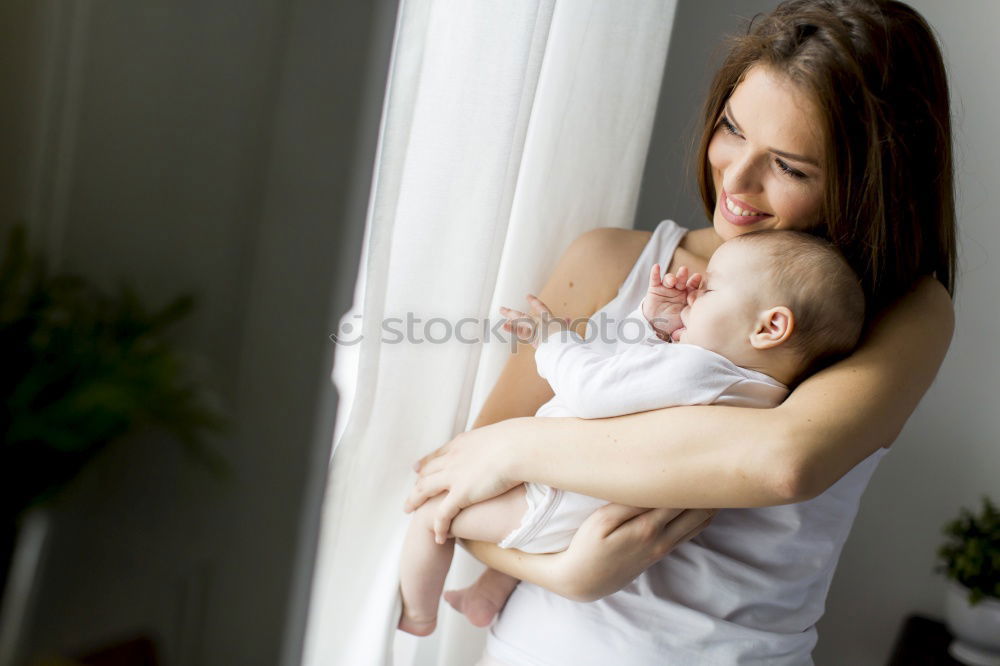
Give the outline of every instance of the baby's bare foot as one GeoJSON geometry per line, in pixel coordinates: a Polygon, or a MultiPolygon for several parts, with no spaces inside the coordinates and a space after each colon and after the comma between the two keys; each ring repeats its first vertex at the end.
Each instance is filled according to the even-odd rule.
{"type": "Polygon", "coordinates": [[[445,600],[458,611],[465,615],[473,625],[481,627],[488,626],[503,607],[519,581],[515,578],[491,569],[487,570],[473,585],[461,590],[451,590],[444,593],[445,600]]]}
{"type": "Polygon", "coordinates": [[[397,626],[399,630],[418,636],[428,636],[434,632],[436,625],[436,617],[428,619],[426,618],[412,617],[407,614],[405,603],[397,626]]]}
{"type": "Polygon", "coordinates": [[[502,607],[475,585],[459,590],[444,591],[444,598],[453,608],[467,617],[472,624],[479,627],[487,627],[502,607]]]}

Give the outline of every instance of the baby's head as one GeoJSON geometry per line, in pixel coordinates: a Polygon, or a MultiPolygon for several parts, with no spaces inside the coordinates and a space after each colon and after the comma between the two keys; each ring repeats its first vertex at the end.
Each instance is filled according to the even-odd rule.
{"type": "Polygon", "coordinates": [[[768,230],[742,234],[722,244],[713,255],[706,270],[701,288],[691,294],[681,316],[684,327],[675,338],[680,342],[700,346],[720,354],[738,365],[761,371],[789,384],[804,373],[851,351],[857,343],[864,321],[864,296],[858,278],[839,252],[827,241],[807,233],[785,230],[768,230]]]}

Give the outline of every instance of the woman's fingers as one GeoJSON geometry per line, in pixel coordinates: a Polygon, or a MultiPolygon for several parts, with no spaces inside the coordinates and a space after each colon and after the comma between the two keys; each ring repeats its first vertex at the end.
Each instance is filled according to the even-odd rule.
{"type": "Polygon", "coordinates": [[[449,492],[439,505],[438,510],[433,522],[436,543],[440,544],[444,544],[448,537],[451,524],[456,515],[460,512],[462,507],[453,499],[454,493],[449,492]]]}
{"type": "Polygon", "coordinates": [[[601,515],[603,521],[608,524],[620,525],[633,517],[649,511],[650,509],[614,503],[610,503],[594,511],[601,515]]]}
{"type": "Polygon", "coordinates": [[[447,484],[443,483],[443,478],[438,474],[428,474],[425,476],[421,476],[414,485],[409,495],[404,503],[404,512],[409,513],[417,509],[427,500],[448,489],[447,484]]]}
{"type": "Polygon", "coordinates": [[[610,503],[594,512],[600,515],[600,519],[606,535],[634,518],[657,511],[655,521],[657,525],[669,520],[683,511],[682,509],[653,509],[610,503]]]}
{"type": "Polygon", "coordinates": [[[711,523],[714,518],[714,514],[705,519],[697,526],[680,539],[679,543],[685,542],[693,538],[699,534],[711,523]]]}
{"type": "Polygon", "coordinates": [[[703,279],[702,274],[698,273],[694,273],[689,277],[687,284],[687,289],[691,290],[695,290],[700,288],[703,279]]]}
{"type": "Polygon", "coordinates": [[[691,517],[685,510],[668,508],[649,509],[611,503],[600,508],[584,521],[566,552],[565,559],[568,575],[584,582],[582,588],[578,588],[581,600],[594,600],[617,591],[658,560],[672,548],[699,528],[704,516],[694,516],[695,524],[690,524],[691,517]]]}
{"type": "Polygon", "coordinates": [[[425,464],[431,460],[443,454],[447,449],[448,444],[445,444],[428,454],[422,457],[414,464],[413,469],[414,471],[419,473],[425,464]]]}
{"type": "MultiPolygon", "coordinates": [[[[664,555],[680,544],[692,538],[703,530],[718,511],[714,509],[688,509],[673,517],[669,517],[669,513],[662,514],[662,516],[650,516],[650,519],[661,519],[666,521],[657,540],[658,551],[664,555]]],[[[658,511],[676,511],[674,510],[654,510],[658,511]]]]}
{"type": "Polygon", "coordinates": [[[678,545],[692,538],[705,528],[717,511],[713,509],[686,509],[666,508],[646,509],[617,504],[610,504],[599,509],[596,513],[601,513],[602,527],[607,535],[621,527],[621,534],[626,538],[637,538],[651,547],[654,560],[658,560],[678,545]]]}
{"type": "Polygon", "coordinates": [[[426,462],[418,473],[419,477],[426,477],[435,474],[443,469],[445,465],[444,458],[443,456],[438,456],[426,462]]]}

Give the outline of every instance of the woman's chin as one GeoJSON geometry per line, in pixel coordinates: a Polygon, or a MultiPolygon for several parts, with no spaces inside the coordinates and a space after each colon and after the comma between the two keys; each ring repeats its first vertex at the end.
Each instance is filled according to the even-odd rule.
{"type": "Polygon", "coordinates": [[[763,229],[770,229],[775,227],[770,226],[773,221],[773,217],[770,217],[765,220],[768,224],[760,228],[755,224],[739,225],[729,222],[717,209],[713,221],[713,227],[716,233],[721,239],[724,242],[743,234],[763,229]]]}
{"type": "Polygon", "coordinates": [[[723,218],[720,212],[716,210],[713,220],[713,228],[719,238],[724,242],[738,236],[741,232],[739,228],[731,224],[723,218]]]}
{"type": "Polygon", "coordinates": [[[715,231],[715,235],[719,237],[719,242],[724,244],[727,240],[731,240],[740,234],[734,231],[732,227],[724,220],[721,223],[717,222],[711,226],[715,231]]]}

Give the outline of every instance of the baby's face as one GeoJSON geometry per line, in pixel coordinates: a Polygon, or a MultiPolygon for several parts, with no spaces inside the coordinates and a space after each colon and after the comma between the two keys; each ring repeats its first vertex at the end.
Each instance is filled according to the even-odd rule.
{"type": "Polygon", "coordinates": [[[703,276],[701,288],[688,294],[688,304],[680,314],[684,326],[675,337],[678,342],[697,345],[715,352],[729,359],[739,357],[749,344],[749,338],[754,328],[759,307],[758,295],[765,285],[766,277],[756,256],[756,250],[746,244],[723,244],[713,255],[703,276]]]}

